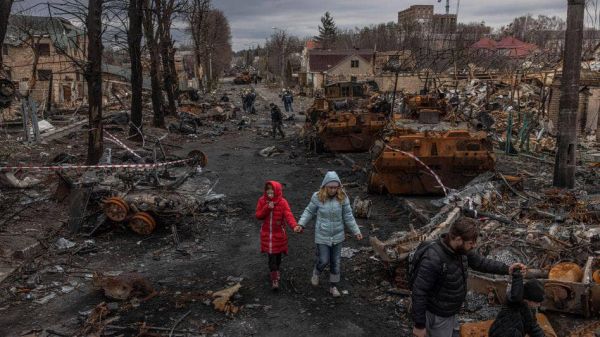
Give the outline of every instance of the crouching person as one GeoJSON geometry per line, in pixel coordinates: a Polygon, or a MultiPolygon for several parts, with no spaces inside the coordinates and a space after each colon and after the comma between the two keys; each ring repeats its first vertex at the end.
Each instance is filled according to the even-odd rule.
{"type": "Polygon", "coordinates": [[[522,337],[526,336],[533,337],[544,337],[545,334],[538,324],[535,313],[536,310],[544,299],[545,292],[542,284],[537,280],[533,280],[523,283],[523,276],[520,269],[515,269],[512,274],[512,281],[507,293],[507,302],[503,307],[496,318],[489,331],[489,337],[522,337]]]}

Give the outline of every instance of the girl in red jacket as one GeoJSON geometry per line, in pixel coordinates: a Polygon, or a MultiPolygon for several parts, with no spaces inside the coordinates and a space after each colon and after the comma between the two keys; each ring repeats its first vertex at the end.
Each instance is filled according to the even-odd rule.
{"type": "Polygon", "coordinates": [[[299,233],[302,228],[298,226],[287,201],[283,197],[281,183],[274,181],[268,181],[265,185],[265,191],[258,201],[256,211],[256,218],[263,221],[260,234],[261,242],[261,252],[268,254],[268,260],[272,289],[276,291],[279,287],[280,273],[279,268],[281,261],[282,254],[288,254],[287,234],[285,228],[286,224],[292,228],[295,232],[299,233]]]}

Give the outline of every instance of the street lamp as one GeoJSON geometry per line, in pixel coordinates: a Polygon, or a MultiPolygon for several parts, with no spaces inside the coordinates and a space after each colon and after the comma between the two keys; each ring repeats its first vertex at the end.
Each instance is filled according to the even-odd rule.
{"type": "Polygon", "coordinates": [[[285,65],[285,50],[286,46],[285,39],[285,30],[277,27],[272,27],[272,29],[277,31],[278,30],[284,33],[282,36],[283,36],[282,45],[281,64],[281,85],[283,89],[285,86],[284,80],[285,76],[285,69],[284,71],[285,65]]]}

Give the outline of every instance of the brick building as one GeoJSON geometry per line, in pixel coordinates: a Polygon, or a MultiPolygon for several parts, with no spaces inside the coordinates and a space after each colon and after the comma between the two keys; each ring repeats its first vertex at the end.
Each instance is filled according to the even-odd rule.
{"type": "Polygon", "coordinates": [[[52,103],[62,105],[71,103],[83,99],[87,93],[87,88],[81,67],[76,64],[85,64],[87,45],[87,39],[83,31],[64,18],[14,15],[9,18],[6,36],[2,48],[4,65],[9,77],[22,91],[28,89],[32,84],[31,97],[40,104],[45,103],[49,97],[52,103]],[[33,66],[36,52],[38,54],[37,71],[33,75],[33,66]]]}
{"type": "Polygon", "coordinates": [[[412,37],[418,37],[422,42],[426,42],[428,46],[433,49],[443,49],[451,47],[456,38],[457,22],[457,15],[453,14],[434,14],[434,5],[414,5],[402,11],[398,12],[398,25],[400,32],[401,43],[412,37]]]}

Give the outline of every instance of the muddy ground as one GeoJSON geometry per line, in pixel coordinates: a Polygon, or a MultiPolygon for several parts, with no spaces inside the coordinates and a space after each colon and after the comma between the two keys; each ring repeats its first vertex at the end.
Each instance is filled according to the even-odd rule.
{"type": "MultiPolygon", "coordinates": [[[[310,225],[303,234],[289,236],[290,253],[282,262],[282,289],[275,293],[270,290],[266,257],[259,253],[259,223],[254,217],[255,206],[266,180],[280,181],[296,219],[300,216],[311,195],[319,186],[325,171],[336,170],[347,185],[351,197],[366,197],[364,173],[348,164],[343,157],[329,154],[318,155],[307,153],[295,135],[299,132],[303,117],[296,114],[296,122],[285,122],[286,139],[273,140],[268,134],[270,123],[267,106],[269,101],[279,102],[276,92],[259,84],[258,116],[250,116],[251,123],[240,128],[238,121],[218,125],[207,123],[198,137],[170,134],[167,141],[180,147],[171,148],[174,154],[183,155],[197,148],[208,155],[209,163],[200,175],[214,184],[214,192],[226,195],[225,204],[184,219],[177,226],[181,246],[176,250],[169,225],[173,219],[164,219],[156,232],[148,237],[141,237],[122,227],[105,230],[91,238],[68,234],[68,205],[50,199],[37,202],[0,226],[0,237],[30,236],[43,243],[39,254],[26,260],[3,284],[0,308],[0,336],[18,336],[29,333],[33,336],[74,335],[81,331],[88,313],[101,302],[112,302],[92,286],[92,272],[139,272],[150,281],[159,294],[146,302],[122,302],[111,305],[112,330],[107,330],[107,335],[138,336],[140,324],[169,330],[178,322],[175,332],[190,329],[197,335],[220,336],[409,336],[409,326],[401,296],[387,295],[391,279],[368,245],[370,235],[386,238],[393,232],[407,229],[408,214],[398,207],[398,199],[385,196],[369,196],[374,204],[371,219],[357,219],[365,237],[360,243],[350,237],[344,246],[359,249],[352,258],[343,258],[340,290],[346,294],[335,300],[327,294],[326,275],[322,277],[322,286],[315,288],[309,285],[314,253],[314,230],[310,225]],[[240,312],[229,317],[213,309],[206,293],[225,288],[240,281],[242,288],[233,303],[242,307],[240,312]],[[88,249],[61,251],[53,245],[60,236],[88,249]],[[267,158],[258,155],[258,151],[274,144],[284,152],[267,158]],[[52,290],[59,294],[44,304],[34,303],[33,298],[41,298],[52,290]]],[[[23,200],[23,192],[32,200],[53,194],[57,177],[50,174],[43,184],[31,190],[6,192],[6,198],[23,200]]],[[[25,157],[40,162],[57,154],[69,141],[59,139],[30,149],[25,157]],[[39,152],[49,152],[40,157],[39,152]]],[[[551,166],[529,161],[523,169],[539,176],[539,172],[548,172],[551,166]]],[[[238,106],[240,87],[226,83],[222,89],[229,92],[238,106]]],[[[499,168],[513,174],[517,160],[510,159],[499,168]]],[[[306,108],[311,100],[296,98],[296,112],[306,108]]],[[[359,166],[366,164],[367,155],[350,155],[359,166]]],[[[84,146],[79,144],[71,152],[79,152],[78,160],[83,160],[84,146]]]]}

